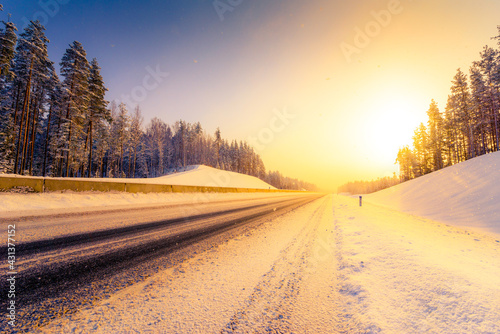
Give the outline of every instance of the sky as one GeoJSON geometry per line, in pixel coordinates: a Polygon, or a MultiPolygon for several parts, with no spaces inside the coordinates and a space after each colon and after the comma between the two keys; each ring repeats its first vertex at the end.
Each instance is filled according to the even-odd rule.
{"type": "Polygon", "coordinates": [[[102,74],[108,90],[106,99],[126,102],[131,110],[139,105],[148,123],[155,116],[170,124],[180,119],[190,122],[200,122],[207,133],[213,134],[219,126],[225,139],[247,140],[261,156],[268,170],[279,170],[282,174],[314,183],[324,190],[331,190],[348,181],[369,180],[391,175],[398,170],[395,160],[399,147],[411,145],[414,128],[427,121],[426,112],[433,98],[443,112],[452,80],[458,67],[467,73],[472,62],[479,59],[479,53],[485,45],[496,46],[491,37],[498,35],[500,4],[499,0],[359,0],[355,1],[333,0],[252,0],[184,0],[180,1],[150,0],[101,1],[95,0],[44,0],[38,1],[4,0],[0,19],[7,20],[8,12],[20,31],[29,20],[39,20],[47,27],[50,59],[58,64],[68,45],[76,40],[82,43],[89,59],[96,58],[102,68],[102,74]]]}

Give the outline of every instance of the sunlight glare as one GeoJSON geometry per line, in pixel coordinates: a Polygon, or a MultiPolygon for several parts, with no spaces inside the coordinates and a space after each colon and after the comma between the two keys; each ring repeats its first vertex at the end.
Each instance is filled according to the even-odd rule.
{"type": "Polygon", "coordinates": [[[367,116],[363,124],[363,141],[367,152],[374,156],[377,161],[391,159],[395,160],[399,149],[405,145],[411,145],[412,139],[413,131],[422,120],[421,118],[422,112],[413,109],[415,99],[406,94],[392,92],[389,94],[381,94],[367,106],[371,111],[367,116]]]}

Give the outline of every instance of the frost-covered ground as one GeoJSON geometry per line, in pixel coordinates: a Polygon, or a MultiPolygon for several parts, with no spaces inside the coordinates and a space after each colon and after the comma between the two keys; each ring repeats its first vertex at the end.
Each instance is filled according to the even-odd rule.
{"type": "Polygon", "coordinates": [[[500,152],[490,153],[418,178],[376,193],[363,197],[371,202],[405,212],[429,218],[452,225],[500,235],[500,152]]]}
{"type": "Polygon", "coordinates": [[[357,200],[346,197],[327,196],[308,205],[267,222],[258,228],[180,263],[140,283],[123,290],[93,307],[53,322],[44,328],[44,332],[95,332],[99,333],[122,332],[208,333],[233,332],[330,333],[496,333],[500,331],[500,241],[489,235],[479,234],[370,204],[359,207],[357,200]]]}

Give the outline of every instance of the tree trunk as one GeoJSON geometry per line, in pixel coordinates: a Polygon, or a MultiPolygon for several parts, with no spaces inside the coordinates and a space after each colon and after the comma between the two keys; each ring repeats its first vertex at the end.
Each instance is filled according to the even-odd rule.
{"type": "MultiPolygon", "coordinates": [[[[28,112],[27,121],[25,125],[24,140],[23,148],[22,152],[21,173],[21,175],[23,175],[28,158],[29,150],[29,145],[30,134],[32,126],[31,118],[30,103],[28,103],[27,110],[28,112]]],[[[33,110],[33,117],[34,119],[34,114],[35,110],[33,110]]]]}
{"type": "MultiPolygon", "coordinates": [[[[30,152],[31,150],[31,155],[29,163],[29,175],[32,176],[33,174],[34,153],[35,147],[35,142],[37,129],[38,125],[38,121],[35,121],[33,127],[32,136],[31,147],[30,152]]],[[[35,120],[38,116],[38,108],[35,112],[35,120]]]]}
{"type": "Polygon", "coordinates": [[[71,149],[71,140],[72,128],[72,124],[71,120],[67,120],[69,121],[69,125],[68,140],[67,138],[68,144],[68,149],[66,153],[66,171],[65,176],[67,177],[69,176],[70,164],[70,153],[69,153],[71,149]]]}
{"type": "Polygon", "coordinates": [[[71,105],[72,101],[72,96],[74,88],[74,76],[71,83],[71,87],[68,98],[68,104],[66,118],[69,123],[69,129],[67,143],[68,141],[68,149],[66,153],[66,167],[67,165],[66,172],[66,177],[70,176],[69,175],[70,163],[71,137],[72,129],[72,124],[70,116],[71,105]]]}
{"type": "Polygon", "coordinates": [[[23,129],[25,116],[28,112],[27,108],[27,104],[29,110],[29,102],[31,86],[31,82],[33,65],[34,61],[32,57],[31,61],[29,75],[26,87],[23,105],[21,118],[21,122],[18,133],[17,148],[16,153],[14,170],[14,174],[18,174],[18,169],[19,157],[21,141],[21,136],[23,129]]]}
{"type": "Polygon", "coordinates": [[[42,176],[45,177],[46,175],[46,165],[48,150],[49,137],[51,125],[51,121],[53,106],[53,104],[51,104],[49,111],[47,127],[45,143],[44,151],[44,155],[42,171],[42,176]]]}
{"type": "Polygon", "coordinates": [[[91,118],[89,126],[89,133],[87,137],[88,139],[89,137],[89,152],[88,171],[88,177],[90,178],[92,174],[92,162],[93,144],[93,140],[92,136],[93,132],[93,123],[92,118],[91,118]]]}
{"type": "Polygon", "coordinates": [[[21,85],[19,82],[17,86],[18,87],[15,101],[14,110],[15,110],[14,117],[14,124],[17,125],[17,117],[19,105],[20,94],[21,90],[21,85]]]}
{"type": "Polygon", "coordinates": [[[137,146],[134,146],[134,155],[132,168],[132,172],[131,177],[135,177],[135,172],[136,160],[137,146]]]}

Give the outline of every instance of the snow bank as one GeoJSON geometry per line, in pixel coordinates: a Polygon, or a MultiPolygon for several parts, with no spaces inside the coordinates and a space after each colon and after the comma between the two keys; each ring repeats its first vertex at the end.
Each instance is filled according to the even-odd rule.
{"type": "MultiPolygon", "coordinates": [[[[196,186],[209,187],[249,188],[254,189],[277,189],[256,177],[239,173],[222,170],[202,165],[191,165],[186,167],[182,168],[171,174],[160,177],[152,178],[90,178],[91,181],[113,182],[140,183],[168,185],[196,186]]],[[[79,181],[88,180],[85,178],[55,178],[53,179],[69,180],[74,179],[79,181]]]]}
{"type": "MultiPolygon", "coordinates": [[[[7,212],[15,214],[20,211],[41,212],[41,210],[112,206],[125,206],[145,204],[174,203],[193,203],[193,198],[198,199],[202,198],[203,202],[215,200],[225,200],[237,198],[274,197],[270,194],[245,194],[241,193],[237,194],[209,193],[198,194],[166,193],[157,193],[139,194],[118,192],[77,192],[68,191],[62,193],[54,192],[27,194],[18,194],[10,192],[0,192],[0,215],[7,212]]],[[[91,181],[108,181],[134,183],[140,183],[216,187],[252,188],[263,189],[276,189],[258,178],[238,173],[225,171],[201,165],[187,166],[184,171],[161,177],[144,179],[128,179],[92,178],[91,181]]],[[[276,193],[276,196],[285,195],[282,193],[276,193]]]]}
{"type": "Polygon", "coordinates": [[[467,161],[435,172],[364,197],[370,202],[405,212],[425,217],[451,225],[474,229],[486,232],[500,234],[500,151],[475,158],[467,161]]]}
{"type": "Polygon", "coordinates": [[[201,186],[226,187],[242,188],[265,189],[277,189],[256,177],[239,173],[221,170],[203,165],[194,165],[186,167],[186,171],[151,179],[154,183],[174,185],[201,186]]]}

